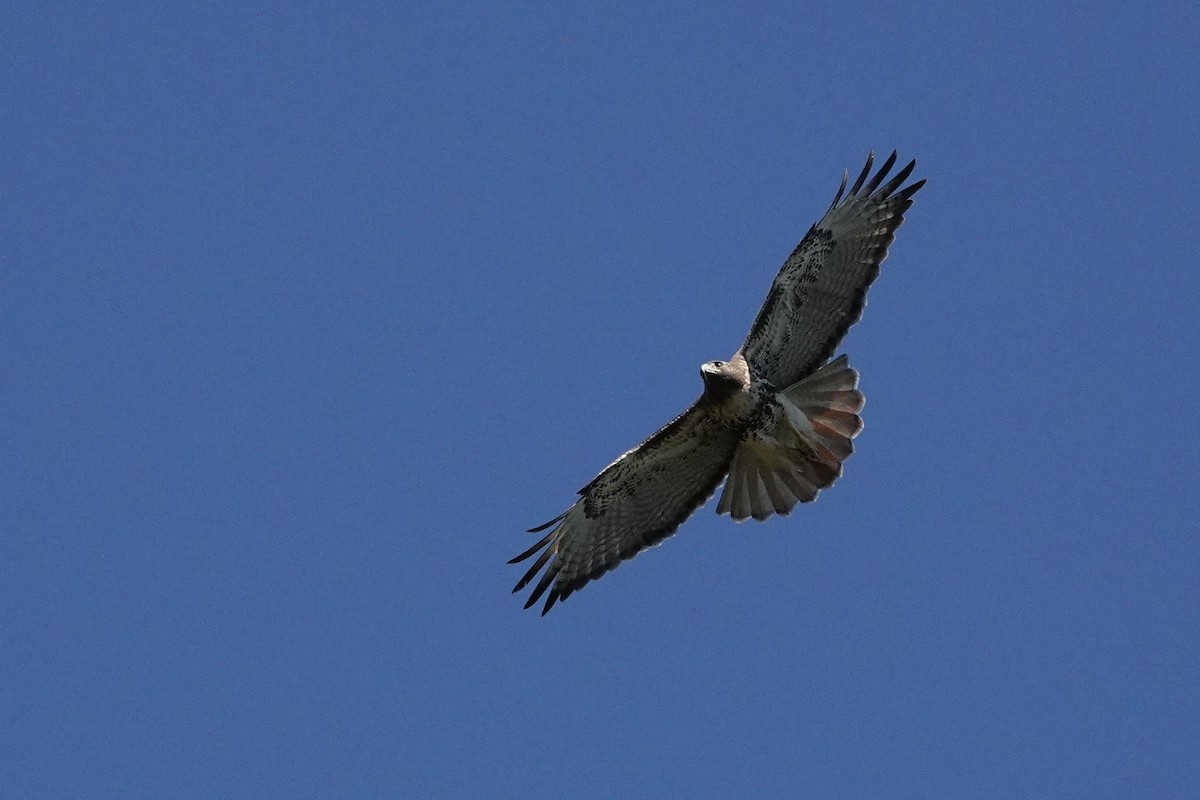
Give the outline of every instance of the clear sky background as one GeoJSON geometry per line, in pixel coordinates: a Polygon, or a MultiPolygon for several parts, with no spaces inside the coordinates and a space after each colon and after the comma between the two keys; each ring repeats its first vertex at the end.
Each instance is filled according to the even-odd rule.
{"type": "Polygon", "coordinates": [[[0,797],[122,798],[479,797],[1193,798],[1200,783],[1200,459],[1197,451],[1200,12],[1196,3],[992,4],[301,3],[259,4],[13,3],[0,15],[0,797]],[[675,535],[540,618],[509,592],[523,570],[504,563],[602,467],[685,408],[700,391],[699,364],[738,348],[781,261],[828,205],[844,171],[895,148],[927,178],[845,350],[862,373],[866,427],[838,485],[788,518],[736,525],[707,505],[675,535]]]}

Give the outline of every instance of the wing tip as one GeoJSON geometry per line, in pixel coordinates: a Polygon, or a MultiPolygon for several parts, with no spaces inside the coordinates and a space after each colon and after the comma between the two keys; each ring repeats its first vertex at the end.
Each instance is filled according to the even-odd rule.
{"type": "Polygon", "coordinates": [[[534,528],[528,529],[527,533],[538,533],[561,521],[565,517],[567,512],[564,512],[551,520],[534,528]]]}
{"type": "Polygon", "coordinates": [[[852,187],[847,197],[848,198],[856,196],[869,175],[874,162],[874,154],[872,150],[868,155],[866,162],[861,172],[852,187]]]}
{"type": "Polygon", "coordinates": [[[835,196],[830,206],[830,210],[836,207],[841,199],[848,183],[848,170],[843,170],[843,178],[835,196]]]}
{"type": "MultiPolygon", "coordinates": [[[[928,179],[924,178],[906,187],[899,192],[895,197],[901,202],[911,204],[912,198],[927,182],[928,179]]],[[[912,164],[915,168],[915,159],[912,164]]]]}
{"type": "Polygon", "coordinates": [[[889,173],[896,161],[897,157],[897,151],[893,150],[882,166],[878,170],[864,189],[865,194],[869,196],[873,195],[885,176],[889,173]]]}
{"type": "MultiPolygon", "coordinates": [[[[530,609],[546,594],[546,600],[541,612],[542,617],[557,603],[571,593],[573,587],[568,586],[559,580],[561,564],[558,560],[558,542],[562,526],[553,529],[531,547],[506,563],[517,564],[542,551],[540,555],[524,574],[514,587],[512,593],[516,594],[527,588],[541,572],[540,577],[524,604],[524,609],[530,609]]],[[[548,522],[529,531],[536,533],[541,532],[565,519],[569,510],[548,522]]]]}
{"type": "MultiPolygon", "coordinates": [[[[875,164],[875,150],[866,155],[866,161],[863,165],[863,170],[850,188],[850,192],[845,193],[847,172],[845,174],[831,207],[836,206],[845,194],[847,200],[861,193],[869,197],[877,191],[881,199],[888,197],[899,188],[918,166],[916,158],[909,162],[880,189],[880,185],[895,166],[900,150],[893,150],[884,161],[881,167],[875,170],[875,175],[871,177],[871,171],[875,164]]],[[[909,187],[905,187],[906,198],[910,196],[926,183],[923,179],[909,187]]]]}
{"type": "MultiPolygon", "coordinates": [[[[874,163],[874,151],[869,152],[863,168],[847,194],[845,190],[847,172],[830,208],[834,208],[844,197],[847,201],[861,194],[870,197],[877,197],[881,200],[890,198],[911,175],[917,166],[917,159],[912,159],[884,185],[880,186],[897,162],[899,150],[893,150],[881,166],[872,174],[874,163]]],[[[908,200],[925,184],[927,179],[923,179],[903,189],[895,197],[901,202],[908,200]]]]}

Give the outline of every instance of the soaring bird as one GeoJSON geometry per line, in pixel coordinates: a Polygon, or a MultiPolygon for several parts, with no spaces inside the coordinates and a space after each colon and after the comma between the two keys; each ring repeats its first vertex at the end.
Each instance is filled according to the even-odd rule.
{"type": "Polygon", "coordinates": [[[580,498],[566,512],[529,532],[548,534],[508,563],[514,564],[540,554],[512,591],[522,591],[545,568],[526,602],[527,609],[546,596],[542,614],[580,588],[672,534],[726,480],[716,511],[739,521],[789,514],[798,502],[811,502],[837,479],[862,427],[863,394],[858,390],[858,376],[845,355],[829,360],[850,326],[861,318],[866,294],[923,179],[901,188],[916,167],[914,160],[885,182],[896,161],[895,151],[871,178],[873,153],[847,194],[847,174],[824,218],[812,226],[778,272],[742,347],[726,361],[710,361],[699,367],[704,390],[692,406],[640,444],[619,457],[578,492],[580,498]]]}

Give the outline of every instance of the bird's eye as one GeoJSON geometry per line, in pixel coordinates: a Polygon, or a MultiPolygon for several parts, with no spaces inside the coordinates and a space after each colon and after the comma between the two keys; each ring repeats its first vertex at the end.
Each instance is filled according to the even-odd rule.
{"type": "Polygon", "coordinates": [[[723,366],[725,362],[721,361],[714,361],[714,366],[719,367],[723,366]]]}

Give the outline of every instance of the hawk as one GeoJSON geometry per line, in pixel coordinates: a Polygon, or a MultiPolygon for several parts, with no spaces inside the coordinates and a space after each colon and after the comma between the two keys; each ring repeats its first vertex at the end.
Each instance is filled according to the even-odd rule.
{"type": "Polygon", "coordinates": [[[704,391],[691,407],[639,445],[623,454],[579,491],[580,499],[561,515],[529,532],[548,534],[508,563],[514,564],[541,553],[514,588],[519,593],[545,569],[524,606],[528,609],[546,595],[542,614],[590,582],[669,536],[726,481],[716,511],[739,521],[789,514],[798,502],[811,502],[839,477],[855,436],[862,430],[863,395],[858,389],[858,376],[845,355],[829,360],[850,326],[861,318],[867,289],[875,278],[915,193],[926,183],[923,179],[901,188],[916,166],[914,160],[884,183],[896,160],[895,151],[872,177],[873,153],[847,194],[847,174],[827,212],[809,231],[781,267],[742,347],[728,361],[710,361],[699,367],[704,391]]]}

